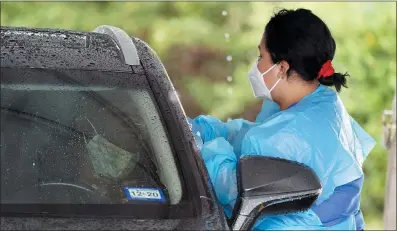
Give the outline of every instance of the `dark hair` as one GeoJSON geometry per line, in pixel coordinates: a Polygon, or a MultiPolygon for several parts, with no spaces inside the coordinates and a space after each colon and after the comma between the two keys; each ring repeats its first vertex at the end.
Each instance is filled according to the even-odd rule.
{"type": "MultiPolygon", "coordinates": [[[[292,70],[301,76],[304,80],[309,82],[315,80],[323,64],[328,60],[332,60],[335,53],[336,45],[331,33],[325,23],[318,17],[309,10],[304,9],[290,10],[283,9],[274,15],[266,25],[263,37],[265,42],[265,46],[270,54],[273,64],[284,60],[289,63],[290,68],[287,73],[289,77],[292,70]]],[[[329,86],[334,86],[339,93],[342,86],[347,88],[346,79],[347,73],[341,74],[335,72],[332,76],[318,79],[320,83],[329,86]]]]}

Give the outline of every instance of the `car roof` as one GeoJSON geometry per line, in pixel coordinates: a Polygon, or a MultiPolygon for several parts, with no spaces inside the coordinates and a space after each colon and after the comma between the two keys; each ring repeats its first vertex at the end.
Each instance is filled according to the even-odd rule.
{"type": "Polygon", "coordinates": [[[132,72],[131,67],[125,62],[123,54],[117,41],[107,34],[95,32],[84,32],[71,30],[39,28],[11,27],[0,27],[1,53],[1,67],[28,68],[69,69],[92,70],[96,70],[124,72],[132,72]]]}

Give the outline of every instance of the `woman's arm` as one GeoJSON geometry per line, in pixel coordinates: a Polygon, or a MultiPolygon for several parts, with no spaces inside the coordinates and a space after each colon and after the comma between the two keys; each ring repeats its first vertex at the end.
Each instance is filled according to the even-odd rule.
{"type": "MultiPolygon", "coordinates": [[[[364,177],[362,177],[347,184],[337,187],[332,195],[325,201],[318,205],[314,205],[312,209],[317,215],[321,220],[324,226],[331,226],[336,224],[342,221],[348,217],[355,214],[359,212],[360,208],[360,195],[363,183],[364,177]]],[[[358,230],[364,229],[364,224],[362,219],[357,219],[358,221],[357,226],[358,230]]]]}
{"type": "Polygon", "coordinates": [[[252,126],[257,125],[269,117],[280,111],[279,106],[275,102],[268,100],[264,100],[262,106],[260,113],[257,115],[256,122],[251,122],[247,120],[241,119],[235,119],[228,122],[223,122],[220,120],[208,115],[201,115],[193,119],[188,118],[189,123],[192,125],[192,129],[194,134],[200,133],[200,136],[204,143],[212,140],[218,137],[222,137],[225,139],[236,148],[238,153],[241,146],[241,141],[245,134],[252,126]],[[236,140],[240,145],[235,145],[236,140]]]}
{"type": "Polygon", "coordinates": [[[224,122],[214,117],[207,115],[201,115],[193,119],[189,119],[189,122],[192,126],[193,133],[196,134],[199,132],[201,138],[204,143],[212,140],[219,137],[223,138],[229,142],[230,144],[234,144],[234,141],[239,137],[243,137],[243,135],[239,134],[243,129],[244,135],[255,123],[242,119],[235,119],[228,122],[224,122]]]}
{"type": "Polygon", "coordinates": [[[208,172],[209,176],[214,188],[218,201],[224,209],[226,215],[230,218],[232,213],[237,196],[237,191],[236,168],[237,160],[236,156],[233,151],[233,147],[222,137],[218,137],[208,142],[204,143],[201,153],[204,162],[208,172]]]}

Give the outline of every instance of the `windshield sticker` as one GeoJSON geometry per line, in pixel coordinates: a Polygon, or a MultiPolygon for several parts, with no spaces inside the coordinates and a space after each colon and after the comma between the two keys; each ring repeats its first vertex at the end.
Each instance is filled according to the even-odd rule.
{"type": "Polygon", "coordinates": [[[164,202],[165,200],[164,194],[163,193],[161,189],[153,188],[146,188],[128,187],[124,187],[124,191],[129,201],[130,200],[138,200],[155,201],[164,202]]]}

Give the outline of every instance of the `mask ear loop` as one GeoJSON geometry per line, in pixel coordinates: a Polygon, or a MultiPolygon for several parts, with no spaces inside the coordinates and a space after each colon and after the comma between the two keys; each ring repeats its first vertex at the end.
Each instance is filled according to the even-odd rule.
{"type": "MultiPolygon", "coordinates": [[[[85,116],[84,116],[93,129],[96,135],[99,135],[94,126],[89,119],[85,116]]],[[[84,140],[86,144],[88,144],[86,138],[84,134],[83,136],[84,140]]]]}
{"type": "Polygon", "coordinates": [[[273,92],[272,91],[277,85],[281,80],[281,79],[280,77],[277,81],[269,91],[269,92],[273,92]]]}
{"type": "MultiPolygon", "coordinates": [[[[278,76],[278,79],[271,89],[270,88],[269,92],[273,92],[272,91],[277,85],[281,80],[283,78],[278,76]]],[[[275,64],[274,63],[273,67],[268,70],[269,71],[274,67],[279,64],[279,62],[275,64]]]]}
{"type": "MultiPolygon", "coordinates": [[[[279,64],[277,63],[275,64],[263,73],[261,73],[261,75],[262,77],[269,72],[277,65],[279,64]]],[[[258,70],[259,72],[259,69],[258,70]]]]}

